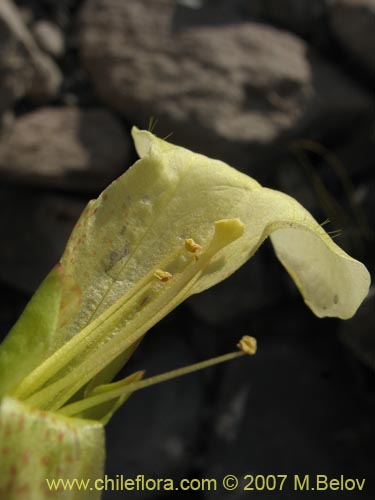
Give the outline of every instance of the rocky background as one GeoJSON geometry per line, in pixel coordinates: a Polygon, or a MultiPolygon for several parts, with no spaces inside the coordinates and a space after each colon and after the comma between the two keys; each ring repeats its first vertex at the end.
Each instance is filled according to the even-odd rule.
{"type": "MultiPolygon", "coordinates": [[[[43,277],[59,257],[72,227],[84,205],[136,159],[128,134],[132,124],[147,128],[151,117],[158,120],[154,131],[161,137],[173,132],[171,141],[224,160],[268,185],[293,195],[334,232],[340,245],[374,271],[374,156],[375,0],[0,0],[0,329],[5,334],[43,277]]],[[[375,391],[375,296],[372,292],[354,319],[344,322],[312,317],[267,243],[249,263],[226,282],[184,304],[151,332],[132,360],[131,368],[144,368],[151,375],[229,351],[244,332],[257,336],[260,350],[255,358],[241,360],[134,394],[108,425],[108,475],[159,477],[221,477],[227,474],[324,474],[368,479],[360,499],[374,499],[375,391]]],[[[241,487],[236,492],[196,493],[196,498],[247,498],[241,487]]],[[[270,494],[274,500],[290,498],[291,485],[270,494]]],[[[125,494],[133,498],[159,498],[160,492],[125,494]]],[[[103,498],[122,498],[125,493],[108,492],[103,498]]],[[[340,493],[340,499],[355,498],[355,493],[340,493]]]]}

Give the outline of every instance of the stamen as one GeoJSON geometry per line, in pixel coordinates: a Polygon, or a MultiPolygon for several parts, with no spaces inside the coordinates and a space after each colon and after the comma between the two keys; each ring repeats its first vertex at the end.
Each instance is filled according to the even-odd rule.
{"type": "Polygon", "coordinates": [[[250,336],[244,335],[240,340],[237,345],[237,347],[245,353],[249,355],[253,355],[256,353],[257,349],[257,342],[255,338],[250,336]]]}
{"type": "Polygon", "coordinates": [[[78,414],[85,410],[95,407],[107,401],[113,400],[126,394],[130,393],[188,374],[240,357],[246,354],[253,355],[256,351],[256,339],[249,336],[244,336],[237,345],[242,350],[229,353],[200,362],[174,370],[152,377],[147,378],[133,383],[128,383],[124,385],[122,381],[113,383],[113,389],[109,391],[109,385],[107,385],[107,389],[105,393],[92,396],[65,406],[58,410],[58,413],[68,416],[73,416],[78,414]]]}
{"type": "Polygon", "coordinates": [[[160,268],[152,270],[132,289],[82,330],[24,379],[14,392],[15,396],[26,401],[30,404],[47,410],[56,411],[62,406],[100,371],[141,337],[158,321],[185,299],[194,285],[219,251],[241,236],[244,230],[244,226],[239,219],[226,219],[215,222],[212,240],[201,254],[199,261],[194,254],[192,259],[178,260],[185,248],[181,245],[162,262],[162,269],[176,267],[170,287],[160,287],[159,283],[155,283],[155,272],[162,279],[168,276],[160,268]]]}
{"type": "Polygon", "coordinates": [[[172,274],[166,271],[160,270],[162,269],[157,269],[154,274],[155,277],[159,280],[163,282],[167,282],[168,281],[172,278],[172,274]]]}
{"type": "Polygon", "coordinates": [[[199,252],[202,250],[202,246],[197,243],[191,238],[185,240],[185,249],[189,252],[194,254],[199,252]]]}

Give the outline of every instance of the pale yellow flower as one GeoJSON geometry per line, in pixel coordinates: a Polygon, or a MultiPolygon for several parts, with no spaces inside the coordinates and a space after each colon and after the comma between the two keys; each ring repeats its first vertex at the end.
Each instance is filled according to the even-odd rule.
{"type": "MultiPolygon", "coordinates": [[[[49,274],[0,348],[0,433],[12,452],[12,458],[0,457],[3,472],[0,486],[9,500],[18,499],[17,487],[27,477],[31,494],[48,499],[48,492],[39,486],[50,465],[42,463],[45,457],[57,468],[68,452],[73,462],[64,464],[64,478],[83,473],[93,478],[101,469],[104,459],[102,425],[133,391],[150,384],[140,371],[119,382],[110,382],[150,328],[190,295],[201,292],[229,276],[252,256],[269,235],[277,256],[297,285],[306,303],[318,317],[333,316],[345,319],[352,316],[368,293],[370,278],[365,266],[340,249],[313,217],[294,199],[278,191],[262,187],[258,182],[223,163],[192,152],[157,138],[152,133],[134,128],[132,133],[140,159],[127,172],[105,189],[98,199],[89,203],[74,229],[60,262],[49,274]],[[33,449],[33,461],[24,464],[23,473],[12,483],[12,466],[22,460],[28,449],[33,449]],[[14,425],[20,425],[16,434],[11,432],[14,425]],[[38,477],[38,486],[32,486],[33,478],[38,477]],[[65,443],[52,437],[64,436],[65,443]],[[98,422],[86,422],[82,417],[93,419],[98,422]],[[79,416],[79,420],[63,416],[79,416]]],[[[256,345],[253,339],[245,337],[238,345],[252,355],[256,345]]],[[[235,353],[223,357],[228,360],[237,357],[235,353]]],[[[83,492],[75,498],[86,498],[83,492]]]]}

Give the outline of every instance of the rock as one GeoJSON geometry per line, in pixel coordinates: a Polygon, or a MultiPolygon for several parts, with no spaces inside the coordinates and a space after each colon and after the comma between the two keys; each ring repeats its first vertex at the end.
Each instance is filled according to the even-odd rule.
{"type": "Polygon", "coordinates": [[[73,19],[72,19],[76,10],[84,0],[41,0],[20,0],[28,4],[33,3],[32,9],[37,13],[37,18],[46,18],[51,21],[65,31],[66,29],[69,31],[73,19]]]}
{"type": "Polygon", "coordinates": [[[50,99],[56,96],[61,83],[61,73],[53,61],[45,54],[40,51],[13,3],[9,0],[3,0],[0,4],[0,34],[1,38],[0,53],[0,72],[2,76],[0,83],[0,114],[5,110],[12,107],[13,103],[26,95],[35,99],[50,99]]]}
{"type": "Polygon", "coordinates": [[[63,195],[51,194],[6,186],[2,184],[0,191],[0,209],[2,215],[0,219],[0,240],[7,243],[0,245],[0,280],[17,289],[30,293],[34,292],[49,271],[59,260],[71,231],[87,201],[63,195]]]}
{"type": "Polygon", "coordinates": [[[90,75],[98,93],[104,101],[121,113],[130,121],[146,127],[152,115],[159,119],[156,131],[162,136],[173,132],[173,141],[212,156],[221,158],[238,167],[257,165],[262,175],[270,168],[270,160],[286,153],[284,143],[289,139],[307,133],[318,139],[331,132],[345,127],[371,110],[371,97],[311,51],[301,39],[291,34],[262,24],[247,22],[175,28],[175,1],[156,0],[151,4],[144,0],[130,0],[124,3],[113,0],[87,0],[80,14],[80,47],[82,60],[90,75]]]}
{"type": "Polygon", "coordinates": [[[328,0],[252,0],[251,2],[244,0],[239,0],[240,5],[246,13],[254,17],[265,21],[274,23],[304,36],[309,35],[316,30],[316,26],[321,17],[325,14],[328,0]]]}
{"type": "Polygon", "coordinates": [[[104,109],[84,110],[72,107],[50,108],[46,107],[19,117],[16,121],[12,130],[0,145],[0,173],[2,177],[39,185],[62,188],[80,189],[85,191],[103,189],[107,184],[124,171],[129,162],[129,139],[117,119],[110,113],[104,109]]]}
{"type": "Polygon", "coordinates": [[[348,53],[368,74],[374,78],[374,64],[375,42],[374,26],[375,4],[373,0],[333,0],[330,5],[330,19],[333,32],[342,46],[348,53]]]}
{"type": "Polygon", "coordinates": [[[33,7],[31,6],[29,2],[28,1],[28,5],[22,5],[17,2],[17,7],[18,13],[22,20],[25,26],[26,25],[29,29],[35,19],[35,12],[33,11],[33,7]]]}
{"type": "Polygon", "coordinates": [[[14,123],[14,115],[12,111],[7,111],[2,114],[0,114],[0,143],[1,145],[1,141],[6,134],[10,131],[14,123]]]}
{"type": "Polygon", "coordinates": [[[34,71],[34,75],[27,92],[28,97],[36,101],[47,101],[57,96],[62,80],[62,76],[58,68],[48,56],[40,52],[41,53],[35,53],[33,57],[34,71]]]}
{"type": "Polygon", "coordinates": [[[64,37],[62,31],[54,24],[46,20],[39,20],[33,27],[33,33],[36,40],[44,51],[56,58],[60,57],[63,55],[65,48],[64,37]]]}

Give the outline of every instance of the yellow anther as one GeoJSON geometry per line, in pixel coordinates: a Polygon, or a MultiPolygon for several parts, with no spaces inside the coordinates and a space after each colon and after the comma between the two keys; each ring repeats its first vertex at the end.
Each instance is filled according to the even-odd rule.
{"type": "Polygon", "coordinates": [[[172,278],[172,274],[166,271],[165,271],[158,269],[157,269],[154,274],[154,276],[158,279],[163,282],[167,282],[168,281],[172,278]]]}
{"type": "Polygon", "coordinates": [[[245,353],[249,355],[253,355],[256,353],[257,347],[257,342],[255,338],[250,336],[244,335],[240,340],[237,345],[237,347],[245,353]]]}
{"type": "Polygon", "coordinates": [[[190,252],[192,253],[196,253],[201,251],[202,250],[202,246],[197,243],[191,238],[185,240],[185,249],[190,252]]]}

